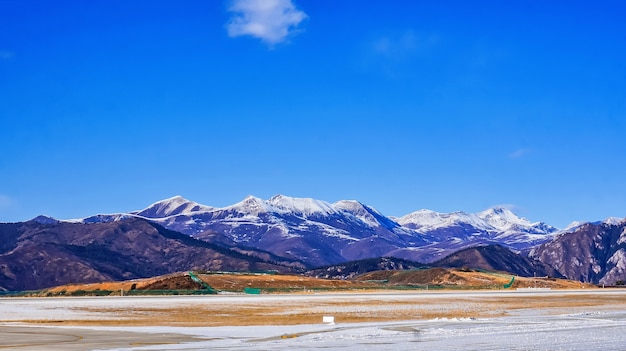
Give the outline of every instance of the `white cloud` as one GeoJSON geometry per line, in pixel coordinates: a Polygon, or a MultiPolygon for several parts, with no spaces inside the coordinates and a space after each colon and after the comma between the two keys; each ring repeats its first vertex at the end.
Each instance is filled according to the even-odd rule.
{"type": "Polygon", "coordinates": [[[521,148],[523,149],[519,149],[512,152],[508,155],[510,159],[518,159],[530,153],[531,153],[532,150],[527,148],[521,148]]]}
{"type": "Polygon", "coordinates": [[[258,38],[271,45],[279,43],[287,39],[289,35],[293,34],[297,27],[307,16],[305,13],[297,9],[291,0],[234,0],[228,11],[235,13],[227,25],[228,33],[230,37],[235,37],[248,35],[258,38]]]}
{"type": "Polygon", "coordinates": [[[522,210],[522,208],[514,204],[506,203],[504,204],[500,204],[489,207],[492,208],[502,208],[515,212],[522,210]]]}

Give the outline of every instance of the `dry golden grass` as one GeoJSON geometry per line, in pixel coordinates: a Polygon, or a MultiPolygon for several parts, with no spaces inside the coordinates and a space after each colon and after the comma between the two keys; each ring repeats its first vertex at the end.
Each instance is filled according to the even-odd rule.
{"type": "Polygon", "coordinates": [[[87,284],[72,284],[64,285],[47,289],[43,292],[47,293],[56,294],[63,292],[67,293],[71,293],[80,290],[89,291],[102,290],[106,290],[119,292],[121,290],[127,291],[131,290],[134,283],[136,288],[140,288],[149,284],[153,281],[153,277],[149,279],[141,279],[134,281],[110,282],[97,283],[87,284]]]}
{"type": "MultiPolygon", "coordinates": [[[[394,271],[384,271],[370,272],[357,278],[361,281],[387,281],[389,285],[437,285],[451,287],[461,287],[467,289],[486,289],[501,288],[511,280],[512,274],[493,272],[467,271],[456,269],[433,268],[424,270],[394,271]]],[[[527,278],[515,276],[515,281],[512,288],[525,287],[542,287],[554,289],[565,289],[596,288],[591,284],[582,284],[578,282],[562,279],[540,278],[527,278]]]]}
{"type": "MultiPolygon", "coordinates": [[[[241,292],[246,288],[263,288],[265,293],[271,291],[285,291],[332,290],[369,289],[385,289],[391,287],[405,285],[439,285],[451,287],[461,287],[467,289],[486,289],[500,288],[509,282],[512,276],[504,273],[496,273],[439,269],[431,270],[397,271],[383,271],[370,273],[363,280],[353,281],[320,279],[296,275],[248,274],[197,274],[200,278],[213,288],[222,291],[241,292]],[[388,280],[387,284],[375,283],[370,280],[388,280]]],[[[122,290],[127,292],[133,288],[140,290],[157,282],[161,282],[167,285],[167,281],[179,278],[186,273],[177,273],[157,277],[118,282],[108,282],[88,284],[74,284],[61,286],[45,290],[42,294],[56,295],[61,293],[70,294],[77,291],[112,291],[115,295],[122,290]]],[[[516,277],[513,288],[524,287],[544,287],[554,289],[565,289],[594,288],[595,286],[567,280],[559,279],[529,278],[516,277]]]]}
{"type": "MultiPolygon", "coordinates": [[[[222,291],[241,292],[246,288],[256,288],[280,290],[297,290],[318,289],[345,289],[371,287],[374,285],[349,281],[339,280],[328,280],[296,275],[262,274],[197,274],[202,280],[215,289],[222,291]]],[[[61,293],[68,294],[78,291],[112,291],[116,293],[122,291],[128,291],[133,288],[140,290],[157,282],[180,277],[186,273],[176,273],[157,277],[118,282],[109,282],[86,284],[70,284],[47,289],[42,294],[56,295],[61,293]]]]}
{"type": "Polygon", "coordinates": [[[243,291],[243,289],[248,287],[268,289],[290,289],[294,290],[303,289],[336,289],[357,288],[365,286],[371,286],[371,284],[367,284],[354,283],[351,281],[322,279],[296,275],[282,275],[278,274],[274,275],[234,274],[199,274],[199,277],[209,285],[217,290],[236,291],[243,291]]]}

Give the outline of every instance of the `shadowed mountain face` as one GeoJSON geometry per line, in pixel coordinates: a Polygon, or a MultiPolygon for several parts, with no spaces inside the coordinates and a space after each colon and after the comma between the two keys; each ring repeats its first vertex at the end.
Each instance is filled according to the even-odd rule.
{"type": "Polygon", "coordinates": [[[89,224],[79,223],[40,223],[36,221],[17,223],[0,224],[0,290],[23,290],[36,289],[70,283],[82,283],[129,279],[154,276],[168,273],[195,269],[202,270],[221,270],[242,271],[274,269],[287,272],[290,268],[268,262],[257,257],[240,253],[174,232],[144,220],[132,218],[115,222],[89,224]]]}
{"type": "Polygon", "coordinates": [[[423,264],[402,259],[390,257],[379,257],[347,262],[339,264],[326,266],[309,270],[304,274],[314,277],[328,279],[350,279],[360,274],[374,271],[385,270],[406,270],[426,268],[427,266],[423,264]]]}
{"type": "Polygon", "coordinates": [[[347,262],[340,264],[322,267],[307,271],[306,274],[320,278],[349,279],[364,273],[383,270],[407,270],[424,269],[430,267],[459,268],[467,268],[476,270],[495,271],[505,272],[524,277],[531,277],[536,276],[541,277],[546,276],[561,278],[561,274],[540,262],[530,259],[498,245],[485,245],[461,250],[428,265],[391,257],[374,258],[347,262]]]}
{"type": "Polygon", "coordinates": [[[441,267],[459,268],[466,267],[472,269],[476,269],[494,271],[502,271],[525,277],[542,276],[561,277],[561,275],[550,267],[546,267],[540,262],[524,257],[498,245],[486,245],[465,249],[452,254],[431,264],[434,266],[441,267]]]}
{"type": "Polygon", "coordinates": [[[552,267],[570,279],[586,282],[612,284],[626,280],[626,221],[614,222],[589,223],[582,225],[573,231],[559,235],[552,241],[542,244],[530,253],[532,257],[552,267]]]}

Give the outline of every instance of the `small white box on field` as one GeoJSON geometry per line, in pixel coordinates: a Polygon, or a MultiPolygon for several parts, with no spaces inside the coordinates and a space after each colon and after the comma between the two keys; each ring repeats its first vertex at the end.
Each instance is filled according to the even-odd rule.
{"type": "Polygon", "coordinates": [[[323,320],[322,322],[326,324],[335,324],[335,321],[334,316],[323,316],[323,320]]]}

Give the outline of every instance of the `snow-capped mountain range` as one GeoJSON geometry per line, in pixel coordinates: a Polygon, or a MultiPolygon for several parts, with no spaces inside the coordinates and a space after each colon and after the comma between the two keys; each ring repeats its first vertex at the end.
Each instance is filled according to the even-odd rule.
{"type": "Polygon", "coordinates": [[[491,208],[476,214],[462,212],[440,213],[428,210],[420,210],[399,218],[387,217],[372,207],[353,200],[344,200],[334,203],[308,198],[296,198],[278,195],[266,200],[250,196],[233,205],[221,208],[202,205],[179,196],[156,202],[142,210],[124,213],[93,216],[75,221],[86,223],[107,222],[132,217],[144,218],[193,237],[231,247],[244,247],[264,250],[279,256],[304,262],[308,266],[316,266],[372,257],[393,256],[423,262],[431,262],[457,250],[481,244],[499,244],[517,251],[527,250],[551,239],[560,230],[541,222],[534,223],[519,217],[506,208],[491,208]]]}

